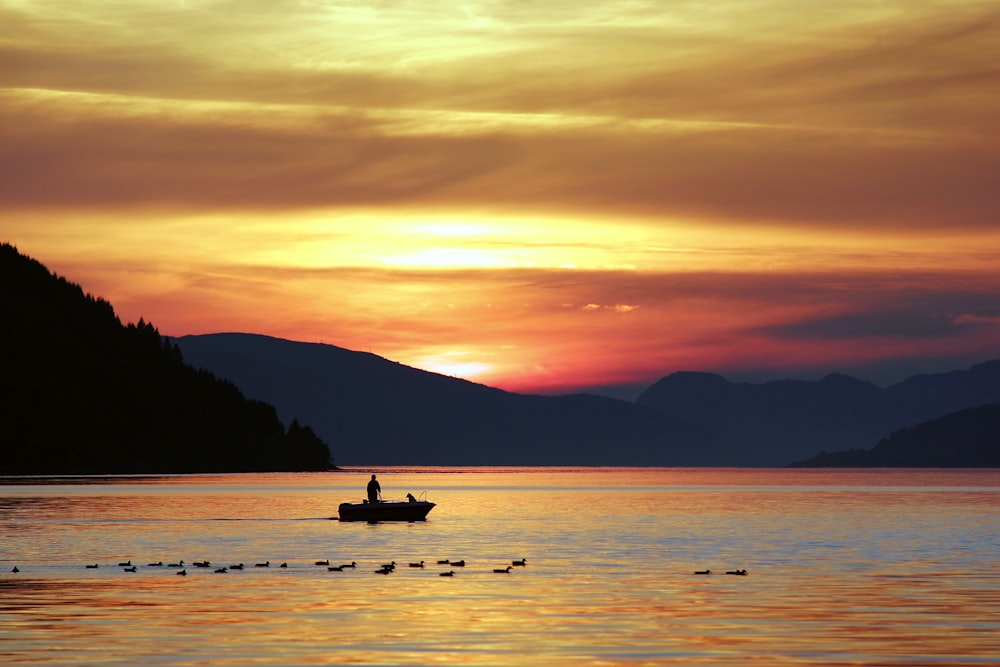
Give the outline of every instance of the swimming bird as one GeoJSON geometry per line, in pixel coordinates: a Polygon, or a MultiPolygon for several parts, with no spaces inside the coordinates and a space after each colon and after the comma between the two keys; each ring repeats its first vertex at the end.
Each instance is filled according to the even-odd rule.
{"type": "Polygon", "coordinates": [[[384,566],[383,567],[379,569],[374,571],[374,573],[382,574],[386,575],[392,573],[394,568],[391,568],[384,566]]]}
{"type": "Polygon", "coordinates": [[[498,569],[493,569],[494,574],[495,573],[509,573],[512,568],[512,566],[507,566],[506,568],[498,569]]]}
{"type": "Polygon", "coordinates": [[[133,567],[128,567],[124,568],[123,572],[137,572],[137,567],[135,566],[131,566],[133,567]]]}
{"type": "Polygon", "coordinates": [[[438,559],[437,564],[441,565],[442,564],[446,564],[444,565],[450,564],[450,561],[447,559],[443,559],[445,560],[439,560],[438,559]]]}
{"type": "Polygon", "coordinates": [[[244,563],[240,563],[235,565],[230,565],[229,568],[231,570],[243,570],[244,568],[244,563]]]}
{"type": "Polygon", "coordinates": [[[96,569],[100,567],[99,564],[95,564],[89,564],[85,566],[88,569],[96,569]]]}
{"type": "Polygon", "coordinates": [[[423,568],[424,566],[424,561],[421,560],[420,562],[416,563],[409,563],[409,567],[414,568],[423,568]]]}
{"type": "Polygon", "coordinates": [[[257,563],[256,562],[255,567],[269,567],[271,562],[267,561],[263,563],[257,563]]]}
{"type": "Polygon", "coordinates": [[[167,567],[174,568],[179,568],[184,567],[184,560],[180,560],[179,563],[168,563],[167,567]]]}
{"type": "Polygon", "coordinates": [[[288,566],[287,562],[284,562],[278,567],[283,568],[287,568],[288,566]]]}
{"type": "Polygon", "coordinates": [[[192,563],[195,567],[199,567],[206,568],[211,566],[210,561],[206,560],[204,561],[196,561],[192,563]]]}
{"type": "Polygon", "coordinates": [[[391,563],[382,565],[381,568],[384,569],[394,570],[396,566],[396,562],[395,561],[391,561],[391,563]]]}
{"type": "Polygon", "coordinates": [[[356,561],[353,561],[349,564],[344,564],[340,566],[343,568],[356,568],[357,564],[356,561]]]}
{"type": "Polygon", "coordinates": [[[129,561],[123,562],[118,563],[118,566],[123,567],[129,567],[132,565],[130,559],[129,561]]]}
{"type": "Polygon", "coordinates": [[[228,572],[228,568],[226,567],[222,567],[214,570],[215,573],[226,573],[228,572]]]}
{"type": "Polygon", "coordinates": [[[464,567],[466,564],[465,559],[457,561],[452,561],[449,565],[460,567],[464,567]]]}
{"type": "Polygon", "coordinates": [[[163,566],[163,562],[159,560],[159,562],[152,563],[148,563],[147,566],[150,567],[159,567],[163,566]]]}
{"type": "Polygon", "coordinates": [[[694,574],[699,575],[708,575],[712,574],[710,569],[705,569],[707,570],[695,571],[694,574]]]}
{"type": "Polygon", "coordinates": [[[187,574],[185,569],[182,569],[175,573],[176,575],[181,576],[186,576],[187,574]]]}
{"type": "Polygon", "coordinates": [[[450,571],[446,572],[443,572],[439,573],[439,576],[446,577],[452,577],[456,574],[455,573],[454,571],[450,571]]]}
{"type": "Polygon", "coordinates": [[[522,558],[523,559],[512,561],[512,565],[515,566],[526,566],[526,559],[522,558]]]}
{"type": "Polygon", "coordinates": [[[341,565],[339,566],[331,566],[327,567],[328,571],[342,571],[345,566],[341,565]]]}
{"type": "Polygon", "coordinates": [[[731,575],[744,576],[748,575],[748,571],[745,569],[737,569],[739,570],[730,571],[726,571],[726,573],[724,574],[731,575]]]}
{"type": "Polygon", "coordinates": [[[327,558],[326,560],[320,561],[316,561],[315,564],[317,566],[329,566],[329,561],[327,558]]]}

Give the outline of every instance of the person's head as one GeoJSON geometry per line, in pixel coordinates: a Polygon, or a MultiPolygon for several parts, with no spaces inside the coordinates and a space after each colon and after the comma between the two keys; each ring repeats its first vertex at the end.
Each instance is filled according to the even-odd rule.
{"type": "Polygon", "coordinates": [[[371,479],[374,480],[376,479],[376,475],[374,474],[372,474],[371,479]]]}

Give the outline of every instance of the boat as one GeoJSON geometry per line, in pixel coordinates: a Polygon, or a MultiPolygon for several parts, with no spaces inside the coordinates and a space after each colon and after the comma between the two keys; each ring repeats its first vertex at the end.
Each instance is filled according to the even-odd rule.
{"type": "Polygon", "coordinates": [[[374,503],[364,500],[360,503],[351,503],[347,502],[339,504],[339,521],[364,521],[372,523],[386,521],[424,521],[430,511],[436,504],[425,499],[414,500],[388,501],[381,500],[374,503]]]}

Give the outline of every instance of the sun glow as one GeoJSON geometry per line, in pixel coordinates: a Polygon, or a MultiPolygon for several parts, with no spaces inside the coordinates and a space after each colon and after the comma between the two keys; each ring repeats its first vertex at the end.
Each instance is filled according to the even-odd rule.
{"type": "Polygon", "coordinates": [[[417,358],[411,365],[425,370],[443,375],[465,379],[472,380],[488,375],[494,370],[494,366],[490,364],[473,360],[473,353],[466,351],[449,351],[417,358]]]}

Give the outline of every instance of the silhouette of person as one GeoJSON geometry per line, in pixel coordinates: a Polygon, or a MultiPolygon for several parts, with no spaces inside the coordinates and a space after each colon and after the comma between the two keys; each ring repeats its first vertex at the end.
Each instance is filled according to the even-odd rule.
{"type": "Polygon", "coordinates": [[[371,479],[368,483],[367,488],[368,499],[369,503],[377,503],[379,494],[381,490],[380,485],[376,478],[376,474],[372,474],[371,479]]]}
{"type": "Polygon", "coordinates": [[[416,502],[416,498],[411,494],[413,493],[407,493],[406,496],[408,502],[416,502]]]}

